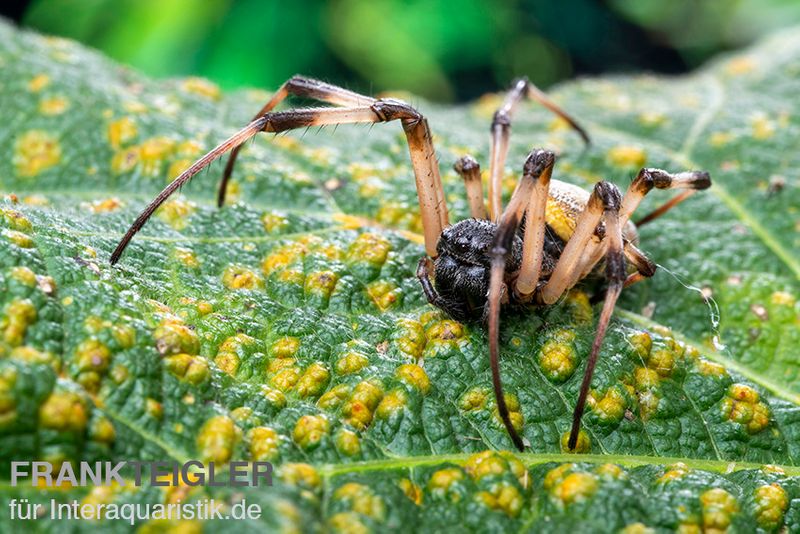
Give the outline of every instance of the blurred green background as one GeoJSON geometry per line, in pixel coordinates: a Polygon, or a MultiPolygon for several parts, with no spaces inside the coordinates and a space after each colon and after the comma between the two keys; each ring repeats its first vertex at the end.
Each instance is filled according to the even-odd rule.
{"type": "Polygon", "coordinates": [[[543,88],[575,75],[646,70],[670,73],[688,71],[721,51],[740,47],[778,27],[800,23],[800,1],[796,0],[502,0],[338,0],[327,2],[308,0],[35,0],[4,7],[5,13],[30,28],[79,40],[153,76],[197,75],[207,77],[227,89],[249,86],[274,88],[294,73],[303,73],[366,92],[400,88],[437,101],[464,101],[507,86],[514,76],[526,75],[543,88]]]}

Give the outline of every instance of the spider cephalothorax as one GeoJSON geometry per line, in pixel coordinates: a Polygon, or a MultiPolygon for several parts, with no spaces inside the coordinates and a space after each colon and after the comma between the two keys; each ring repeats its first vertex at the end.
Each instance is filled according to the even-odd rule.
{"type": "Polygon", "coordinates": [[[455,169],[464,179],[472,218],[451,226],[428,121],[416,110],[398,99],[376,99],[319,81],[297,76],[286,81],[246,127],[206,154],[170,183],[140,214],[111,255],[111,264],[116,263],[132,238],[166,199],[211,162],[231,150],[219,189],[219,206],[224,203],[227,182],[242,144],[260,132],[279,132],[304,127],[332,124],[400,121],[406,136],[415,177],[427,256],[421,259],[416,272],[428,301],[459,321],[480,320],[488,324],[490,362],[498,412],[514,444],[521,450],[526,445],[511,422],[505,401],[499,370],[499,342],[500,309],[503,304],[524,305],[551,305],[588,274],[601,270],[608,283],[604,302],[576,405],[568,442],[569,449],[574,449],[595,365],[609,320],[621,289],[655,273],[655,266],[639,249],[636,228],[628,219],[650,189],[687,189],[641,220],[639,224],[652,220],[688,197],[693,191],[711,186],[709,173],[694,171],[673,174],[657,169],[641,169],[623,196],[615,185],[601,180],[590,193],[568,183],[550,179],[556,159],[551,151],[535,149],[528,156],[519,182],[505,210],[502,206],[501,185],[509,143],[511,116],[524,97],[536,100],[565,120],[588,143],[588,136],[579,125],[527,80],[517,80],[493,119],[487,208],[484,201],[479,165],[468,155],[456,162],[455,169]],[[273,108],[290,95],[316,99],[338,106],[272,112],[273,108]]]}

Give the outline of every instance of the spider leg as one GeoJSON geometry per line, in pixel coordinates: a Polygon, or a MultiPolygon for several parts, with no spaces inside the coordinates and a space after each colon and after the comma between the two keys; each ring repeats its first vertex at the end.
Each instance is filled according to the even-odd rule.
{"type": "MultiPolygon", "coordinates": [[[[374,104],[376,99],[356,93],[343,88],[313,79],[297,75],[284,82],[270,99],[253,118],[253,121],[271,111],[280,103],[290,95],[308,98],[330,103],[335,105],[355,107],[374,104]]],[[[228,182],[232,174],[236,160],[242,145],[234,147],[231,152],[218,187],[218,206],[222,207],[224,205],[228,182]]]]}
{"type": "Polygon", "coordinates": [[[436,246],[442,231],[449,223],[442,185],[429,127],[426,119],[408,104],[394,99],[381,99],[368,106],[337,108],[307,108],[278,112],[269,112],[252,121],[241,130],[203,156],[177,177],[143,210],[123,237],[112,254],[110,261],[112,265],[118,261],[130,241],[152,215],[172,194],[213,161],[229,151],[239,146],[261,131],[277,133],[297,128],[350,123],[372,123],[399,120],[405,132],[414,171],[422,220],[426,251],[429,256],[437,257],[436,246]]]}
{"type": "MultiPolygon", "coordinates": [[[[662,215],[697,191],[710,187],[711,181],[709,174],[703,171],[688,171],[672,174],[659,169],[643,168],[639,172],[629,187],[623,199],[620,211],[620,219],[621,225],[624,229],[630,216],[637,207],[646,194],[654,188],[661,189],[683,189],[683,191],[672,199],[640,220],[636,224],[646,223],[662,215]]],[[[573,271],[572,276],[568,283],[567,288],[571,287],[590,273],[605,254],[607,242],[594,240],[590,242],[584,254],[581,265],[573,271]]],[[[626,255],[633,264],[639,266],[628,253],[630,249],[626,245],[626,255]]],[[[646,270],[639,272],[645,276],[653,276],[654,272],[647,275],[646,270]]]]}
{"type": "Polygon", "coordinates": [[[704,171],[688,171],[672,174],[660,169],[648,168],[642,168],[632,182],[625,194],[620,211],[620,220],[623,227],[644,197],[654,188],[661,189],[684,189],[688,190],[677,196],[653,212],[642,219],[645,223],[661,215],[690,196],[694,191],[706,189],[712,185],[709,173],[704,171]]]}
{"type": "Polygon", "coordinates": [[[486,219],[488,218],[483,196],[482,184],[479,163],[471,156],[467,155],[459,159],[454,165],[454,169],[464,180],[471,216],[476,219],[486,219]]]}
{"type": "Polygon", "coordinates": [[[587,365],[582,382],[576,406],[573,413],[573,422],[568,441],[568,450],[574,450],[580,429],[580,425],[599,352],[612,314],[617,300],[627,278],[622,232],[619,214],[621,196],[615,186],[610,186],[608,197],[609,202],[605,204],[603,216],[606,226],[606,231],[604,239],[608,244],[608,251],[606,255],[606,277],[609,283],[587,365]]]}
{"type": "Polygon", "coordinates": [[[554,303],[569,287],[574,274],[578,271],[582,264],[582,260],[598,225],[605,210],[609,209],[615,197],[619,195],[618,188],[608,182],[603,181],[596,184],[592,192],[584,210],[579,216],[573,233],[567,242],[548,281],[540,291],[538,298],[541,303],[549,305],[554,303]]]}
{"type": "Polygon", "coordinates": [[[513,443],[520,451],[524,450],[524,443],[511,422],[503,391],[499,368],[499,335],[501,299],[505,283],[506,261],[511,250],[516,232],[526,208],[531,202],[531,197],[535,193],[537,183],[543,178],[548,181],[554,161],[554,155],[550,152],[542,150],[534,150],[528,157],[524,166],[523,175],[509,203],[501,217],[490,248],[491,267],[488,300],[489,307],[488,326],[490,357],[494,391],[499,414],[513,443]]]}
{"type": "Polygon", "coordinates": [[[555,155],[549,151],[539,150],[530,155],[525,167],[524,174],[532,176],[535,172],[539,173],[534,185],[534,190],[527,207],[525,215],[526,224],[523,239],[522,261],[514,289],[516,293],[522,300],[526,300],[535,292],[540,276],[544,253],[544,241],[546,229],[545,215],[550,181],[555,160],[555,155]],[[544,165],[540,172],[529,167],[533,159],[533,165],[544,165]]]}
{"type": "Polygon", "coordinates": [[[521,78],[515,82],[507,94],[501,107],[495,112],[491,128],[492,139],[490,159],[489,200],[489,211],[491,220],[496,221],[500,218],[502,210],[502,179],[509,143],[511,120],[513,113],[522,99],[526,97],[538,102],[568,123],[581,137],[586,144],[590,143],[589,137],[583,128],[570,116],[551,100],[540,90],[526,78],[521,78]]]}

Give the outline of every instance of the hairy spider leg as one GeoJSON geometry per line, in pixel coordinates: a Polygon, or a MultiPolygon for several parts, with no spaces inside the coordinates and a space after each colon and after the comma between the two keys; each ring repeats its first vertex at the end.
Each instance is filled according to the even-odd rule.
{"type": "MultiPolygon", "coordinates": [[[[534,150],[528,157],[523,168],[523,175],[509,203],[501,217],[490,248],[491,266],[488,299],[489,304],[488,317],[488,328],[490,359],[495,396],[498,412],[514,444],[520,451],[524,450],[524,443],[511,422],[503,391],[499,367],[499,335],[501,299],[508,289],[505,280],[506,262],[518,227],[526,210],[531,204],[540,205],[536,196],[541,194],[542,188],[537,186],[544,180],[544,198],[547,198],[547,188],[555,159],[552,152],[541,150],[534,150]]],[[[537,234],[539,230],[532,228],[535,224],[526,224],[526,241],[536,241],[527,239],[528,233],[537,234]]],[[[543,246],[528,253],[540,256],[543,254],[543,246]]]]}
{"type": "Polygon", "coordinates": [[[569,115],[553,102],[540,90],[526,78],[522,78],[515,81],[506,96],[502,105],[494,114],[491,129],[490,172],[488,195],[488,209],[492,221],[497,222],[503,212],[502,203],[502,180],[505,163],[509,147],[510,129],[512,116],[522,99],[526,97],[539,103],[564,120],[580,135],[584,142],[588,145],[590,140],[585,130],[569,115]]]}
{"type": "Polygon", "coordinates": [[[457,160],[453,168],[460,175],[464,181],[471,216],[476,219],[489,219],[484,201],[480,169],[479,163],[470,155],[466,155],[457,160]]]}
{"type": "Polygon", "coordinates": [[[625,258],[623,250],[623,240],[619,214],[621,195],[618,189],[612,184],[608,184],[603,193],[604,208],[603,217],[606,229],[603,240],[607,242],[606,265],[605,275],[608,281],[604,303],[598,323],[576,405],[573,414],[573,421],[567,445],[569,450],[574,450],[577,442],[581,421],[599,352],[612,314],[617,300],[627,278],[625,258]]]}
{"type": "Polygon", "coordinates": [[[118,261],[131,239],[143,226],[159,206],[165,202],[172,194],[213,161],[262,131],[275,133],[303,127],[352,123],[373,123],[399,120],[405,132],[415,177],[423,228],[426,252],[431,257],[437,257],[436,244],[444,228],[449,225],[448,216],[438,165],[433,146],[431,133],[426,119],[408,104],[394,99],[379,99],[369,106],[342,108],[307,108],[278,112],[269,112],[255,119],[241,130],[203,156],[177,177],[143,210],[123,237],[112,254],[110,261],[113,265],[118,261]]]}
{"type": "MultiPolygon", "coordinates": [[[[255,120],[271,111],[290,95],[312,99],[340,106],[357,107],[374,104],[377,99],[317,80],[301,76],[295,75],[280,86],[270,99],[251,120],[255,120]]],[[[218,206],[223,207],[225,200],[228,182],[232,174],[236,160],[241,149],[242,145],[237,145],[231,152],[218,187],[218,206]]]]}

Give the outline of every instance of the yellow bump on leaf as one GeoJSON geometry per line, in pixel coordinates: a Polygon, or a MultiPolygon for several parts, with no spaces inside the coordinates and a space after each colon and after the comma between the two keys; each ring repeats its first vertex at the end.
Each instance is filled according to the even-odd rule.
{"type": "Polygon", "coordinates": [[[286,399],[285,395],[281,391],[266,385],[262,385],[261,390],[261,394],[273,405],[279,409],[283,409],[286,405],[286,399]]]}
{"type": "Polygon", "coordinates": [[[593,312],[591,302],[587,293],[578,289],[573,289],[569,291],[565,300],[569,307],[573,321],[582,325],[591,323],[593,319],[593,312]]]}
{"type": "MultiPolygon", "coordinates": [[[[31,364],[42,364],[51,366],[54,370],[59,371],[61,361],[55,354],[38,350],[31,346],[24,345],[12,349],[9,356],[13,360],[19,361],[31,364]]],[[[0,357],[3,353],[3,349],[0,347],[0,357]]]]}
{"type": "Polygon", "coordinates": [[[49,75],[45,74],[38,74],[28,82],[28,89],[32,92],[37,93],[50,85],[51,79],[49,75]]]}
{"type": "Polygon", "coordinates": [[[507,472],[509,467],[508,461],[496,452],[491,450],[487,450],[479,453],[476,453],[468,457],[463,467],[465,472],[474,480],[478,481],[487,476],[496,475],[501,475],[507,472]]]}
{"type": "Polygon", "coordinates": [[[358,514],[353,512],[340,512],[331,516],[328,520],[328,526],[331,532],[346,534],[369,534],[371,531],[361,520],[358,514]]]}
{"type": "Polygon", "coordinates": [[[82,432],[86,428],[88,421],[87,409],[83,400],[78,394],[66,391],[61,392],[56,391],[51,394],[39,408],[39,421],[42,427],[62,431],[82,432]]]}
{"type": "Polygon", "coordinates": [[[700,373],[707,376],[720,377],[724,377],[728,376],[727,370],[720,364],[707,360],[703,358],[697,359],[697,368],[700,373]]]}
{"type": "Polygon", "coordinates": [[[28,287],[34,287],[36,284],[36,276],[34,272],[29,268],[24,266],[17,266],[12,269],[10,274],[12,279],[28,287]]]}
{"type": "Polygon", "coordinates": [[[360,262],[364,262],[376,266],[382,266],[386,261],[391,248],[390,242],[385,238],[379,235],[371,233],[362,233],[358,237],[350,246],[347,253],[347,259],[349,263],[360,262]]]}
{"type": "Polygon", "coordinates": [[[657,483],[665,484],[677,480],[684,478],[690,471],[689,467],[685,464],[681,462],[678,462],[667,467],[663,475],[656,480],[657,483]]]}
{"type": "Polygon", "coordinates": [[[548,379],[555,382],[562,382],[572,376],[576,368],[577,357],[577,353],[573,344],[574,336],[573,332],[566,330],[559,330],[548,335],[552,338],[545,342],[539,352],[538,356],[538,360],[543,372],[548,379]]]}
{"type": "Polygon", "coordinates": [[[661,377],[657,371],[653,369],[645,367],[637,367],[634,371],[634,380],[637,390],[640,391],[648,390],[657,388],[661,381],[661,377]]]}
{"type": "Polygon", "coordinates": [[[283,269],[302,258],[307,251],[306,246],[301,243],[294,242],[277,248],[268,255],[262,262],[262,270],[264,274],[269,276],[273,273],[283,269]]]}
{"type": "Polygon", "coordinates": [[[709,144],[713,147],[721,147],[731,142],[734,138],[734,134],[730,132],[715,132],[710,135],[709,140],[709,144]]]}
{"type": "Polygon", "coordinates": [[[177,317],[171,315],[164,318],[156,329],[154,335],[158,352],[163,356],[184,353],[191,355],[195,355],[199,353],[200,346],[198,337],[194,329],[184,324],[182,320],[177,317]]]}
{"type": "Polygon", "coordinates": [[[290,337],[288,336],[277,339],[271,346],[271,352],[274,357],[280,359],[293,357],[299,348],[300,346],[300,340],[295,337],[290,337]]]}
{"type": "Polygon", "coordinates": [[[159,420],[163,419],[163,407],[162,403],[152,398],[147,398],[145,402],[145,410],[148,415],[153,418],[159,420]]]}
{"type": "Polygon", "coordinates": [[[12,230],[23,232],[29,232],[32,230],[32,226],[29,220],[20,212],[13,209],[0,208],[0,212],[4,221],[10,228],[12,230]]]}
{"type": "Polygon", "coordinates": [[[361,451],[360,439],[356,433],[346,429],[342,429],[337,432],[335,439],[335,444],[338,451],[346,456],[357,456],[361,451]]]}
{"type": "Polygon", "coordinates": [[[217,85],[206,79],[198,77],[187,77],[181,81],[180,86],[184,91],[192,93],[214,101],[219,100],[221,95],[220,89],[217,85]]]}
{"type": "Polygon", "coordinates": [[[107,137],[112,148],[116,150],[119,149],[133,141],[137,135],[137,127],[135,121],[128,117],[123,117],[109,123],[107,129],[107,137]]]}
{"type": "Polygon", "coordinates": [[[760,398],[758,392],[749,386],[737,383],[730,386],[728,392],[721,405],[723,416],[733,422],[741,424],[749,434],[755,434],[765,429],[770,424],[770,412],[768,407],[760,398]]]}
{"type": "Polygon", "coordinates": [[[612,386],[607,390],[603,396],[598,398],[594,391],[591,392],[587,403],[592,411],[593,411],[601,422],[613,424],[619,423],[622,419],[627,406],[626,399],[618,387],[612,386]]]}
{"type": "Polygon", "coordinates": [[[600,477],[606,479],[617,480],[625,478],[626,474],[624,470],[618,465],[609,463],[605,463],[598,466],[594,469],[594,473],[600,477]]]}
{"type": "Polygon", "coordinates": [[[185,267],[193,269],[199,268],[200,263],[195,253],[191,249],[180,247],[176,247],[173,252],[173,255],[177,261],[185,266],[185,267]]]}
{"type": "Polygon", "coordinates": [[[280,391],[287,392],[294,388],[300,378],[301,374],[300,369],[295,366],[289,366],[280,370],[271,378],[270,383],[280,391]]]}
{"type": "Polygon", "coordinates": [[[64,96],[53,96],[42,100],[39,104],[39,110],[43,115],[54,116],[64,113],[69,107],[69,102],[64,96]]]}
{"type": "Polygon", "coordinates": [[[302,398],[319,396],[324,390],[328,382],[330,376],[329,372],[323,363],[319,362],[314,362],[306,368],[296,385],[296,392],[302,398]]]}
{"type": "Polygon", "coordinates": [[[314,467],[305,463],[288,463],[281,466],[278,472],[279,478],[288,484],[303,487],[309,489],[315,489],[320,486],[322,481],[320,476],[314,467]]]}
{"type": "Polygon", "coordinates": [[[561,451],[568,453],[581,454],[591,452],[591,437],[583,429],[579,430],[577,441],[574,449],[570,450],[568,446],[570,431],[562,433],[560,441],[561,451]]]}
{"type": "Polygon", "coordinates": [[[642,331],[631,335],[628,339],[632,347],[639,357],[640,357],[646,361],[649,356],[652,349],[652,338],[648,332],[642,331]]]}
{"type": "Polygon", "coordinates": [[[663,348],[652,351],[647,361],[647,364],[649,368],[657,372],[661,377],[669,377],[674,369],[675,365],[675,353],[671,350],[667,348],[663,348]]]}
{"type": "Polygon", "coordinates": [[[116,211],[123,206],[123,202],[119,198],[115,197],[112,197],[107,199],[93,201],[89,206],[90,211],[94,213],[108,213],[116,211]]]}
{"type": "Polygon", "coordinates": [[[335,287],[338,279],[338,276],[333,271],[322,271],[309,273],[305,280],[305,294],[315,295],[326,299],[329,298],[335,287]]]}
{"type": "Polygon", "coordinates": [[[398,481],[398,485],[408,499],[418,506],[422,504],[423,496],[422,488],[407,478],[403,478],[398,481]]]}
{"type": "Polygon", "coordinates": [[[93,441],[103,443],[109,444],[113,443],[116,437],[116,434],[114,426],[108,418],[100,416],[102,417],[96,417],[92,422],[90,426],[89,435],[93,441]]]}
{"type": "Polygon", "coordinates": [[[489,392],[485,388],[477,387],[473,387],[464,393],[459,400],[459,408],[464,411],[478,411],[485,408],[489,392]]]}
{"type": "Polygon", "coordinates": [[[415,364],[403,364],[396,369],[395,376],[399,379],[417,390],[424,395],[430,390],[430,380],[423,368],[415,364]]]}
{"type": "Polygon", "coordinates": [[[367,356],[359,352],[353,351],[349,351],[341,356],[336,362],[336,370],[338,375],[345,375],[355,373],[368,366],[369,360],[367,356]]]}
{"type": "Polygon", "coordinates": [[[182,158],[174,161],[170,164],[167,170],[167,180],[173,180],[176,178],[192,165],[193,160],[186,158],[182,158]]]}
{"type": "Polygon", "coordinates": [[[264,287],[264,282],[260,275],[254,271],[239,265],[230,265],[223,270],[222,279],[222,283],[227,289],[236,290],[244,289],[249,290],[259,289],[264,287]]]}
{"type": "MultiPolygon", "coordinates": [[[[518,432],[522,432],[524,424],[524,418],[520,410],[520,404],[516,395],[509,393],[505,393],[504,396],[509,413],[509,418],[511,421],[512,425],[518,432]]],[[[499,413],[499,411],[495,405],[493,411],[494,419],[498,424],[504,428],[504,424],[499,413]]]]}
{"type": "Polygon", "coordinates": [[[139,145],[139,164],[142,175],[156,177],[160,175],[165,162],[174,152],[177,143],[174,139],[164,136],[159,136],[142,141],[139,145]]]}
{"type": "Polygon", "coordinates": [[[391,391],[383,397],[375,412],[377,417],[381,419],[389,419],[392,415],[401,411],[406,407],[408,401],[406,392],[400,389],[396,389],[391,391]]]}
{"type": "Polygon", "coordinates": [[[49,132],[42,130],[29,130],[20,135],[14,143],[12,161],[18,175],[24,177],[32,177],[37,175],[41,172],[60,163],[62,152],[60,144],[57,138],[49,132]]]}
{"type": "Polygon", "coordinates": [[[202,384],[209,376],[209,372],[208,361],[204,358],[187,354],[177,354],[164,358],[165,368],[182,381],[195,385],[202,384]]]}
{"type": "Polygon", "coordinates": [[[773,483],[768,485],[762,485],[755,490],[755,495],[756,519],[760,527],[768,531],[774,531],[783,525],[784,521],[784,516],[789,504],[789,498],[785,489],[779,483],[773,483]]]}
{"type": "Polygon", "coordinates": [[[628,145],[618,145],[610,149],[607,153],[607,160],[612,165],[620,168],[633,169],[642,167],[646,163],[647,155],[644,149],[638,146],[628,145]]]}
{"type": "Polygon", "coordinates": [[[427,326],[425,333],[428,340],[442,340],[446,341],[459,339],[464,337],[464,328],[462,324],[452,320],[444,319],[427,326]]]}
{"type": "Polygon", "coordinates": [[[240,360],[238,354],[231,352],[218,352],[214,359],[214,362],[220,370],[231,376],[235,376],[239,366],[240,360]]]}
{"type": "Polygon", "coordinates": [[[250,455],[253,461],[271,461],[276,459],[279,454],[280,435],[276,431],[271,428],[263,426],[251,428],[247,435],[250,455]]]}
{"type": "Polygon", "coordinates": [[[565,477],[550,490],[551,495],[565,506],[580,501],[587,499],[594,495],[598,488],[598,481],[596,476],[590,473],[582,472],[573,472],[565,477]]]}
{"type": "Polygon", "coordinates": [[[3,331],[3,340],[12,347],[21,346],[24,340],[27,329],[36,321],[37,315],[36,308],[30,300],[16,298],[6,307],[5,316],[0,315],[0,327],[3,331]]]}
{"type": "Polygon", "coordinates": [[[218,415],[207,420],[199,431],[196,441],[198,452],[202,461],[207,462],[214,462],[217,464],[223,464],[229,461],[233,452],[234,447],[239,439],[239,430],[236,426],[232,418],[224,415],[218,415]]]}
{"type": "Polygon", "coordinates": [[[107,346],[98,340],[94,339],[89,339],[80,343],[75,351],[75,361],[79,371],[93,371],[101,373],[105,372],[109,367],[111,353],[107,346]]]}
{"type": "Polygon", "coordinates": [[[720,488],[715,488],[705,492],[700,496],[700,500],[702,507],[702,515],[704,532],[723,532],[727,530],[732,521],[732,516],[739,511],[739,506],[733,495],[720,488]]]}
{"type": "Polygon", "coordinates": [[[2,235],[15,245],[21,248],[34,248],[34,243],[30,236],[24,233],[18,231],[12,230],[2,229],[2,235]]]}
{"type": "Polygon", "coordinates": [[[349,506],[351,510],[357,513],[380,521],[385,517],[386,511],[385,503],[382,498],[374,493],[372,489],[368,486],[352,482],[342,485],[333,492],[333,500],[342,502],[345,506],[349,506]]]}
{"type": "Polygon", "coordinates": [[[415,359],[419,358],[423,353],[427,340],[424,328],[420,322],[405,318],[401,318],[396,323],[398,330],[396,335],[395,342],[399,350],[415,359]]]}
{"type": "Polygon", "coordinates": [[[773,121],[766,115],[762,113],[757,113],[752,116],[750,120],[753,138],[760,140],[764,140],[773,137],[776,131],[776,127],[773,121]]]}
{"type": "Polygon", "coordinates": [[[796,298],[791,294],[787,292],[781,291],[776,291],[771,294],[770,300],[772,304],[779,306],[785,306],[790,307],[794,306],[796,302],[796,298]]]}
{"type": "Polygon", "coordinates": [[[628,525],[621,530],[619,534],[655,534],[656,531],[653,529],[640,522],[636,522],[628,525]]]}
{"type": "Polygon", "coordinates": [[[521,511],[524,500],[522,495],[516,487],[506,482],[501,482],[491,486],[489,491],[480,491],[475,495],[475,499],[491,509],[501,511],[510,517],[517,517],[521,511]]]}
{"type": "Polygon", "coordinates": [[[321,396],[317,402],[317,406],[325,410],[335,410],[343,403],[350,393],[349,388],[346,384],[338,384],[321,396]]]}
{"type": "Polygon", "coordinates": [[[329,434],[330,426],[328,419],[323,415],[303,415],[297,422],[293,431],[293,440],[303,449],[309,450],[318,446],[324,437],[329,434]]]}
{"type": "Polygon", "coordinates": [[[387,310],[394,306],[397,302],[401,291],[393,282],[386,280],[376,280],[366,286],[365,290],[370,298],[378,308],[382,312],[387,310]]]}
{"type": "Polygon", "coordinates": [[[191,215],[196,209],[196,204],[179,197],[166,202],[157,210],[157,216],[176,230],[181,230],[186,228],[188,224],[188,220],[191,215]]]}
{"type": "Polygon", "coordinates": [[[288,218],[273,212],[270,212],[265,214],[260,218],[265,231],[270,234],[278,232],[285,228],[288,224],[288,218]]]}
{"type": "Polygon", "coordinates": [[[241,406],[234,409],[230,412],[230,417],[238,424],[246,424],[253,420],[254,413],[252,408],[245,406],[241,406]]]}
{"type": "Polygon", "coordinates": [[[464,472],[459,468],[455,467],[451,467],[438,470],[433,473],[430,478],[427,485],[428,489],[434,496],[443,497],[449,494],[450,499],[455,502],[460,499],[460,495],[449,491],[452,485],[459,482],[465,478],[464,472]]]}
{"type": "Polygon", "coordinates": [[[110,163],[111,169],[114,174],[121,174],[130,171],[135,168],[140,158],[140,148],[137,146],[132,146],[116,151],[114,154],[110,163]]]}

